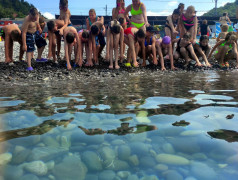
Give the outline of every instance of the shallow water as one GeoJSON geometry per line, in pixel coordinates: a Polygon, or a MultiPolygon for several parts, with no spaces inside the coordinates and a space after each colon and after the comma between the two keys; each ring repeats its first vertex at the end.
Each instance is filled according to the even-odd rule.
{"type": "Polygon", "coordinates": [[[132,75],[118,79],[104,78],[98,81],[40,83],[28,85],[12,85],[1,87],[0,108],[0,179],[32,179],[55,179],[63,180],[70,179],[105,180],[109,179],[148,180],[153,179],[178,180],[182,179],[191,180],[210,180],[237,179],[238,175],[238,118],[238,72],[224,72],[208,71],[206,72],[191,72],[163,73],[151,75],[132,75]],[[175,123],[184,120],[182,124],[175,123]]]}

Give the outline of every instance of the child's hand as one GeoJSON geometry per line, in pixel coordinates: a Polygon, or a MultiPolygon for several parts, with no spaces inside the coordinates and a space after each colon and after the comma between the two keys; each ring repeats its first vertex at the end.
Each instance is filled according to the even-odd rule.
{"type": "Polygon", "coordinates": [[[27,51],[27,45],[23,45],[22,48],[23,51],[27,51]]]}
{"type": "Polygon", "coordinates": [[[167,69],[165,67],[161,67],[161,71],[165,71],[167,69]]]}
{"type": "Polygon", "coordinates": [[[208,67],[209,67],[213,66],[209,63],[206,63],[207,68],[208,67]]]}
{"type": "Polygon", "coordinates": [[[177,68],[173,66],[171,66],[171,70],[177,70],[177,68]]]}
{"type": "Polygon", "coordinates": [[[196,66],[201,67],[203,65],[199,62],[195,64],[196,66]]]}

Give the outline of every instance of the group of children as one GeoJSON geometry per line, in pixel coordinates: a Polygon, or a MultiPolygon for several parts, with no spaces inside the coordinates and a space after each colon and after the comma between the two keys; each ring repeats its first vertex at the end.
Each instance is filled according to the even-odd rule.
{"type": "MultiPolygon", "coordinates": [[[[59,19],[47,22],[49,42],[49,50],[47,60],[41,57],[44,49],[47,44],[45,39],[42,36],[42,31],[46,24],[43,17],[40,16],[36,8],[31,9],[28,16],[26,17],[20,30],[18,26],[14,24],[8,25],[3,28],[2,36],[5,36],[5,63],[12,63],[13,47],[13,41],[18,41],[21,46],[20,51],[19,60],[22,60],[25,50],[28,67],[27,70],[32,71],[31,62],[36,43],[38,54],[36,61],[44,62],[52,58],[55,63],[60,59],[61,40],[63,35],[66,64],[68,70],[72,70],[71,57],[72,52],[74,48],[75,59],[74,66],[91,66],[98,65],[102,59],[101,54],[106,45],[106,54],[105,58],[109,63],[109,69],[119,69],[121,64],[127,67],[139,67],[138,57],[144,60],[140,64],[146,67],[148,59],[154,65],[161,64],[161,70],[166,70],[165,65],[165,60],[170,60],[171,69],[175,70],[174,61],[180,58],[185,60],[184,66],[187,66],[192,59],[196,61],[197,66],[204,66],[212,67],[208,60],[216,49],[215,57],[219,62],[221,67],[229,67],[228,60],[236,58],[238,68],[237,41],[236,35],[233,32],[225,33],[228,25],[224,23],[221,28],[223,32],[218,36],[217,43],[212,49],[209,45],[209,36],[207,36],[205,30],[201,36],[199,42],[196,42],[198,23],[196,12],[193,6],[188,7],[184,11],[184,4],[180,3],[177,9],[174,10],[172,15],[168,16],[165,25],[165,36],[161,39],[154,35],[158,31],[148,23],[145,5],[138,0],[132,0],[132,4],[125,8],[125,0],[116,0],[116,6],[112,11],[112,20],[108,25],[104,25],[104,17],[97,17],[94,9],[89,9],[89,16],[86,20],[86,28],[77,32],[76,28],[72,26],[70,19],[71,14],[68,8],[68,0],[60,0],[59,6],[60,12],[59,19]],[[124,63],[126,46],[127,46],[127,59],[124,63]],[[84,49],[86,53],[86,62],[83,61],[84,49]],[[200,57],[204,60],[205,64],[200,63],[200,57]],[[132,14],[129,19],[129,12],[132,14]],[[179,34],[180,38],[176,38],[179,34]]],[[[205,24],[204,28],[210,29],[205,24]]]]}

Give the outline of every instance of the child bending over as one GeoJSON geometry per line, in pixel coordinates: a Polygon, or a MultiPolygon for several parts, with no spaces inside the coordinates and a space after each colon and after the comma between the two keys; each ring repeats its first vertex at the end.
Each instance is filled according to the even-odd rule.
{"type": "Polygon", "coordinates": [[[219,34],[216,40],[217,42],[221,40],[224,40],[226,36],[228,33],[229,26],[226,24],[221,26],[221,31],[223,32],[219,33],[219,34]]]}

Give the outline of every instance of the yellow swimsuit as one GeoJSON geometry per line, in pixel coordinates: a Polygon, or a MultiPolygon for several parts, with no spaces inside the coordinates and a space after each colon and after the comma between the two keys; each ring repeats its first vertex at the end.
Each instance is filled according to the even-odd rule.
{"type": "MultiPolygon", "coordinates": [[[[132,16],[135,15],[139,15],[144,13],[142,12],[141,7],[142,3],[141,2],[139,9],[136,11],[133,7],[133,5],[131,5],[131,11],[130,11],[132,16]]],[[[138,23],[132,22],[130,23],[136,27],[136,28],[140,29],[145,23],[138,23]]]]}

